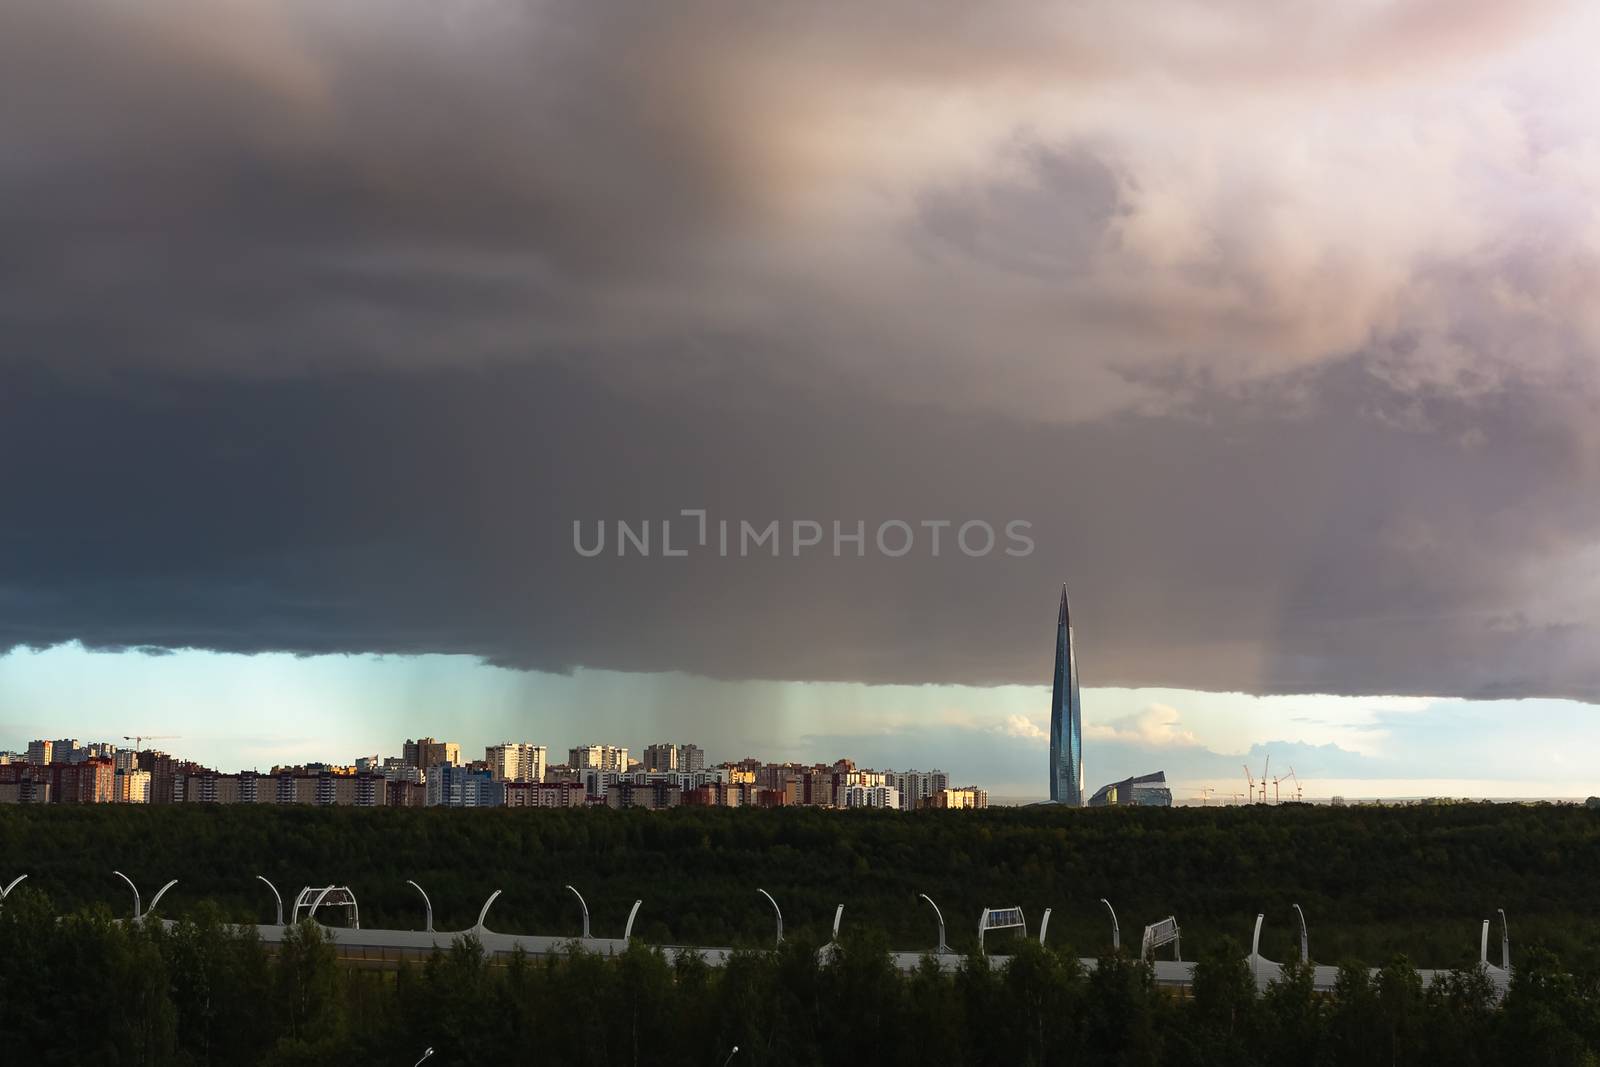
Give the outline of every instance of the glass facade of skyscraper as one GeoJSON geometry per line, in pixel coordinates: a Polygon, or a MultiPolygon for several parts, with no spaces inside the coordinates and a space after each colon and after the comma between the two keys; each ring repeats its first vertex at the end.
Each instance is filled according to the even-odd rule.
{"type": "Polygon", "coordinates": [[[1084,803],[1084,785],[1082,757],[1082,724],[1078,677],[1066,588],[1063,584],[1060,604],[1053,683],[1050,734],[1050,797],[1052,801],[1078,806],[1084,803]]]}

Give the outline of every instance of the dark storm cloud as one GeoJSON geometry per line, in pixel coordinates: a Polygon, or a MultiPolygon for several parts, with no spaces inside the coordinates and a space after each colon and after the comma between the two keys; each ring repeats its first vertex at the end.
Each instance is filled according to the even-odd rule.
{"type": "Polygon", "coordinates": [[[1234,5],[1218,16],[1254,35],[1173,34],[1198,8],[1177,0],[1048,16],[1042,9],[888,7],[437,4],[16,4],[0,17],[0,448],[6,462],[0,547],[0,645],[80,639],[94,646],[472,653],[523,667],[693,671],[723,677],[999,683],[1043,680],[1054,583],[1072,582],[1087,682],[1279,691],[1600,696],[1594,593],[1600,523],[1591,188],[1600,189],[1592,131],[1521,82],[1449,96],[1440,87],[1483,84],[1511,39],[1536,48],[1560,5],[1456,5],[1446,34],[1434,3],[1363,15],[1234,5]],[[695,506],[732,520],[1031,520],[1038,549],[1027,557],[579,559],[572,521],[663,519],[695,506]]]}
{"type": "Polygon", "coordinates": [[[1504,562],[1566,552],[1600,521],[1595,471],[1573,469],[1560,433],[1529,424],[1509,407],[1491,414],[1444,404],[1431,417],[1477,428],[1490,444],[1463,448],[1452,436],[1364,420],[1353,413],[1384,401],[1388,390],[1353,368],[1326,374],[1315,411],[1291,419],[1217,402],[1212,419],[1140,418],[1060,426],[967,418],[834,396],[752,391],[745,409],[635,397],[556,370],[538,368],[209,386],[137,375],[85,386],[41,373],[21,382],[0,438],[6,455],[40,457],[11,467],[4,549],[5,628],[0,641],[185,646],[238,650],[468,652],[517,666],[687,670],[724,677],[976,682],[1036,681],[1047,674],[1053,581],[1072,579],[1087,682],[1254,690],[1597,696],[1594,630],[1584,617],[1543,620],[1508,615],[1525,577],[1504,562]],[[1039,549],[1029,558],[848,555],[580,559],[572,549],[571,520],[670,518],[685,506],[750,520],[933,518],[1030,518],[1039,549]]]}

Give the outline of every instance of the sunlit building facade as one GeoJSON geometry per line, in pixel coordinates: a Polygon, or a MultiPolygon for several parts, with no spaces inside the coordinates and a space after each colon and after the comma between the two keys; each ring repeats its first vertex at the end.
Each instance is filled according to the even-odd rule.
{"type": "Polygon", "coordinates": [[[1089,799],[1089,807],[1109,806],[1147,806],[1170,807],[1174,804],[1172,794],[1166,783],[1164,770],[1130,778],[1103,786],[1089,799]]]}

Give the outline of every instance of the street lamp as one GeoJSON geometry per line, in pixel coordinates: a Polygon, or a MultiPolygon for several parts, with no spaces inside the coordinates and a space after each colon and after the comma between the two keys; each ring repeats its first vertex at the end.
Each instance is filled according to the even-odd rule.
{"type": "Polygon", "coordinates": [[[1309,962],[1308,932],[1303,911],[1299,903],[1294,903],[1293,907],[1298,916],[1300,929],[1300,952],[1302,964],[1309,962]]]}
{"type": "Polygon", "coordinates": [[[478,919],[474,929],[480,933],[486,933],[487,931],[485,924],[486,917],[490,908],[497,898],[502,894],[502,890],[496,889],[488,898],[480,911],[478,919]]]}
{"type": "Polygon", "coordinates": [[[2,903],[11,890],[15,888],[19,883],[29,876],[26,874],[22,874],[13,879],[10,883],[0,889],[0,903],[2,903]]]}
{"type": "Polygon", "coordinates": [[[151,903],[145,912],[145,918],[148,918],[150,914],[154,912],[165,892],[177,883],[177,879],[172,879],[159,890],[152,899],[151,903]]]}
{"type": "Polygon", "coordinates": [[[425,903],[426,913],[425,924],[425,931],[430,933],[434,932],[431,901],[425,891],[414,881],[408,879],[406,883],[417,890],[422,897],[425,903]]]}
{"type": "Polygon", "coordinates": [[[1120,951],[1120,929],[1115,911],[1109,901],[1105,898],[1100,898],[1100,902],[1105,906],[1110,915],[1113,926],[1113,946],[1115,950],[1120,951]]]}
{"type": "Polygon", "coordinates": [[[141,913],[141,901],[139,892],[133,882],[126,875],[119,871],[114,870],[113,873],[124,881],[132,891],[135,899],[133,914],[134,920],[139,920],[141,913]]]}
{"type": "Polygon", "coordinates": [[[256,875],[258,879],[267,885],[274,895],[276,902],[276,925],[280,927],[284,926],[283,917],[283,903],[281,895],[272,882],[262,875],[256,875]]]}
{"type": "Polygon", "coordinates": [[[126,875],[119,871],[114,871],[133,891],[135,899],[134,916],[134,921],[141,921],[149,916],[156,908],[161,898],[171,887],[177,883],[176,879],[170,880],[155,894],[148,909],[141,910],[141,899],[136,886],[126,875]]]}
{"type": "Polygon", "coordinates": [[[424,1050],[423,1054],[413,1067],[419,1067],[425,1061],[434,1055],[434,1049],[430,1046],[424,1050]]]}
{"type": "MultiPolygon", "coordinates": [[[[767,898],[774,908],[776,915],[776,944],[781,945],[783,941],[783,922],[781,910],[773,897],[764,889],[758,887],[757,892],[767,898]]],[[[737,1046],[733,1051],[737,1052],[737,1046]]],[[[729,1054],[731,1059],[732,1053],[729,1054]]]]}
{"type": "Polygon", "coordinates": [[[727,1065],[737,1053],[739,1050],[739,1046],[734,1045],[727,1056],[724,1061],[723,1067],[727,1067],[727,1065]]]}
{"type": "Polygon", "coordinates": [[[1259,991],[1265,987],[1261,979],[1261,963],[1262,959],[1259,952],[1259,942],[1264,919],[1264,913],[1258,913],[1255,923],[1249,960],[1252,970],[1252,976],[1259,991]]]}
{"type": "Polygon", "coordinates": [[[937,954],[943,955],[949,952],[945,935],[945,924],[940,910],[935,902],[925,893],[919,893],[919,897],[931,906],[935,912],[938,920],[939,931],[938,946],[936,950],[937,954]]]}
{"type": "Polygon", "coordinates": [[[589,910],[580,892],[573,885],[567,885],[566,888],[574,894],[578,899],[582,910],[583,922],[582,938],[585,940],[591,939],[590,920],[589,910]]]}

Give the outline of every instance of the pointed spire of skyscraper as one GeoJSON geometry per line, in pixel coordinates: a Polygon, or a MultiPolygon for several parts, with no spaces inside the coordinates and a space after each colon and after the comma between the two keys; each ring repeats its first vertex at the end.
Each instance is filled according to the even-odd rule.
{"type": "Polygon", "coordinates": [[[1056,802],[1077,806],[1083,804],[1082,727],[1078,677],[1066,586],[1063,582],[1059,611],[1052,693],[1050,740],[1050,798],[1056,802]]]}

